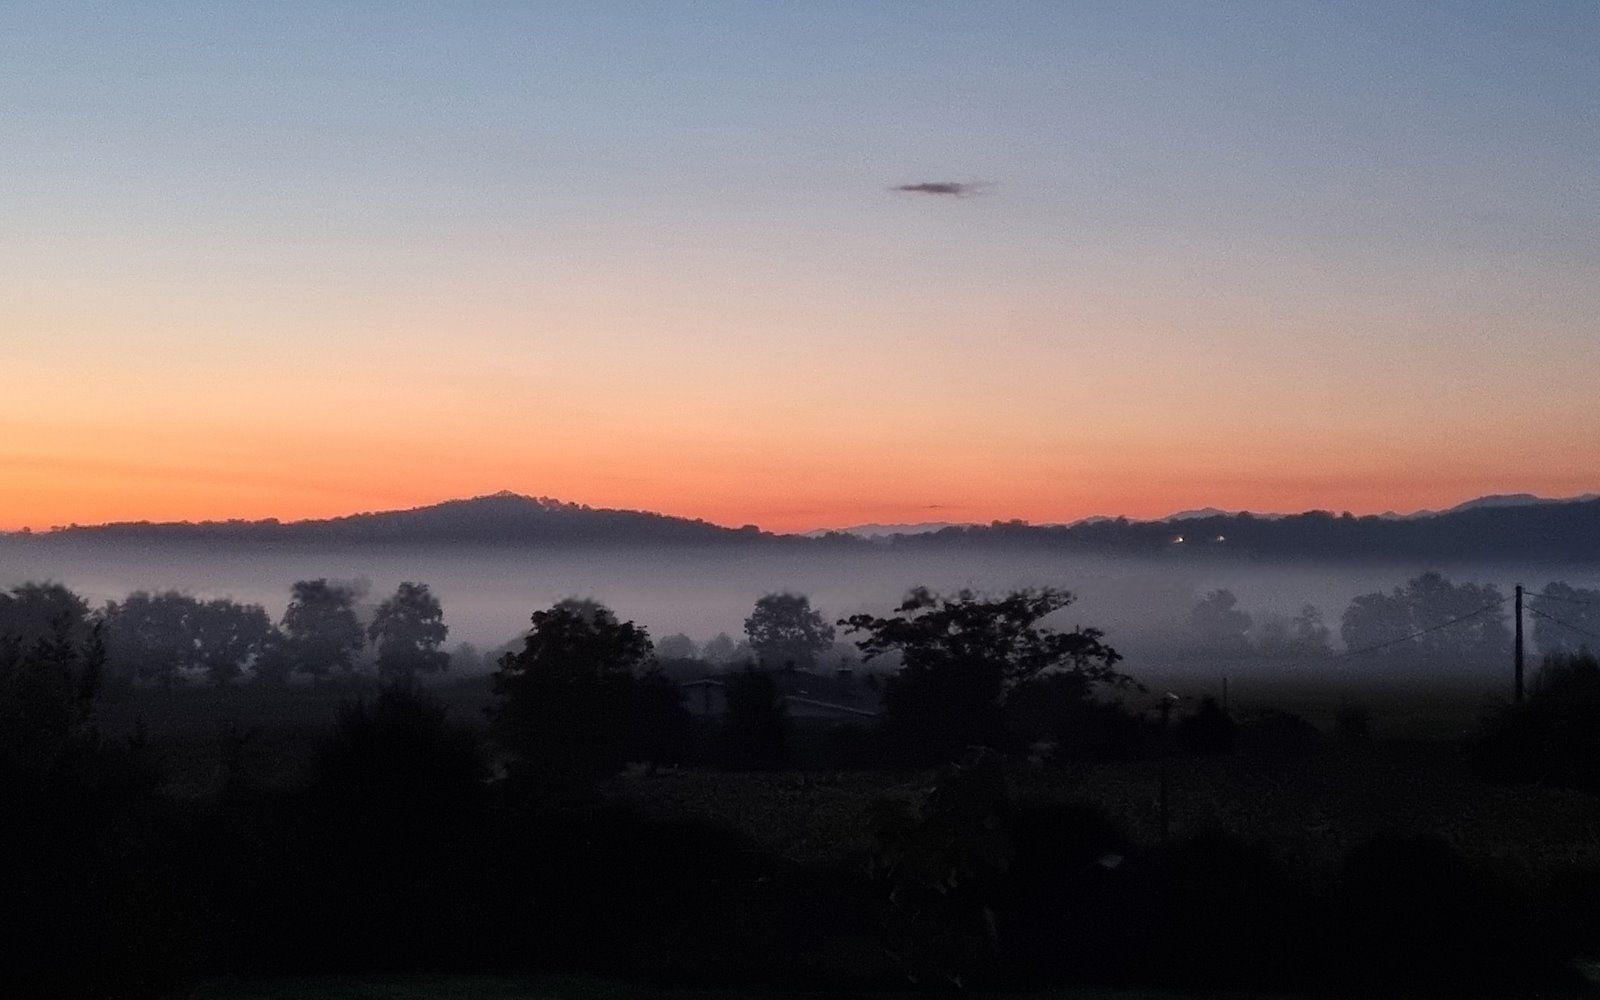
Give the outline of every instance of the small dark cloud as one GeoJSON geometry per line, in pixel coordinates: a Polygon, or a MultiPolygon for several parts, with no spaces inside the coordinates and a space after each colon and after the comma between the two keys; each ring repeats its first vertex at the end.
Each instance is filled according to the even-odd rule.
{"type": "Polygon", "coordinates": [[[923,182],[894,185],[891,190],[896,192],[942,196],[965,197],[979,193],[989,185],[985,182],[927,181],[923,182]]]}

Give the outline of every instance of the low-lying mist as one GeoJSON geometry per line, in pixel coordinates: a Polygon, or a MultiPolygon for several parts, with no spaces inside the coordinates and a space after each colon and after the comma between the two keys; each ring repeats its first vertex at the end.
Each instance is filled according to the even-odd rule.
{"type": "Polygon", "coordinates": [[[583,551],[470,547],[306,547],[175,544],[14,537],[0,540],[0,587],[45,580],[61,581],[97,607],[137,590],[176,590],[201,598],[224,597],[263,605],[275,617],[283,612],[292,582],[320,577],[356,582],[372,605],[403,581],[426,582],[443,604],[452,644],[464,641],[489,649],[520,636],[531,612],[570,595],[598,599],[659,637],[682,631],[700,642],[722,631],[737,637],[755,600],[766,592],[804,592],[829,619],[860,612],[882,613],[895,605],[911,586],[998,592],[1024,586],[1068,588],[1079,597],[1056,624],[1100,626],[1125,657],[1130,671],[1170,675],[1185,671],[1178,635],[1199,598],[1218,588],[1233,592],[1239,609],[1258,619],[1295,616],[1307,603],[1319,608],[1339,651],[1339,620],[1353,596],[1396,588],[1426,569],[1440,568],[1452,581],[1494,584],[1507,596],[1516,582],[1535,590],[1552,579],[1593,587],[1600,579],[1595,569],[1561,567],[1273,564],[1245,560],[1104,558],[1005,551],[936,552],[882,548],[841,550],[682,548],[583,551]]]}

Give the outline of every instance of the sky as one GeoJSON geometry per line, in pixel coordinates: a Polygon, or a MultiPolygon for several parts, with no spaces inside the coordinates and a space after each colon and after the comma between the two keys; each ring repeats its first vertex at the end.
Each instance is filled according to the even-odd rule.
{"type": "Polygon", "coordinates": [[[791,531],[875,522],[1158,516],[1183,508],[1409,510],[1505,491],[1561,495],[1600,490],[1600,3],[697,3],[0,3],[0,529],[123,520],[332,516],[502,490],[791,531]],[[955,194],[896,188],[956,184],[955,194]]]}

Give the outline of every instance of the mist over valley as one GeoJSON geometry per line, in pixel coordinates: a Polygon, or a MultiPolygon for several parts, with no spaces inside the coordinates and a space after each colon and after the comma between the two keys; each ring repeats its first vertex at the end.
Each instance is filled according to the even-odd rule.
{"type": "MultiPolygon", "coordinates": [[[[296,580],[323,578],[351,583],[369,607],[403,581],[426,582],[442,602],[452,641],[493,649],[523,634],[532,611],[568,597],[596,598],[659,638],[680,631],[701,642],[721,632],[738,637],[754,600],[774,590],[803,593],[831,619],[892,609],[912,586],[997,593],[1025,587],[1065,587],[1078,597],[1060,619],[1102,627],[1132,667],[1166,675],[1185,671],[1186,618],[1204,594],[1226,589],[1254,619],[1291,618],[1309,603],[1320,611],[1339,650],[1339,616],[1356,595],[1396,588],[1428,569],[1457,581],[1492,584],[1504,595],[1518,582],[1533,591],[1552,580],[1587,587],[1600,582],[1600,501],[1505,498],[1404,519],[1310,514],[1266,517],[1202,510],[1151,523],[1106,517],[1068,526],[1034,526],[1013,522],[899,533],[783,535],[633,511],[612,511],[503,493],[420,508],[308,522],[227,522],[109,525],[0,536],[0,587],[39,579],[62,582],[97,606],[136,591],[173,591],[263,605],[276,619],[296,580]]],[[[1244,658],[1233,668],[1250,672],[1291,667],[1244,658]]],[[[1219,664],[1202,656],[1203,670],[1215,672],[1219,664]]],[[[1292,670],[1316,670],[1315,663],[1294,663],[1292,670]]]]}

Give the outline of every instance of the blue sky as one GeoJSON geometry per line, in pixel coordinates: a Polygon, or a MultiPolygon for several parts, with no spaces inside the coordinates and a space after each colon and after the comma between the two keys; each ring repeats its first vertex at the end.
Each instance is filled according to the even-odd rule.
{"type": "Polygon", "coordinates": [[[0,245],[0,332],[28,390],[0,405],[0,481],[16,499],[0,523],[33,521],[99,490],[96,512],[120,496],[134,513],[314,512],[500,486],[768,524],[891,517],[928,502],[970,507],[971,516],[1047,516],[1194,505],[1424,506],[1490,487],[1556,490],[1593,483],[1600,342],[1600,4],[339,4],[13,5],[0,8],[0,245]],[[421,454],[437,472],[414,485],[375,473],[250,477],[229,473],[232,441],[282,461],[313,443],[333,454],[421,454]],[[427,435],[387,439],[379,414],[426,398],[437,420],[427,435]],[[1556,436],[1489,412],[1533,400],[1567,418],[1556,436]],[[986,182],[981,194],[959,199],[890,192],[915,181],[986,182]],[[83,401],[66,428],[48,432],[38,407],[74,391],[83,401]],[[597,473],[563,442],[582,432],[616,461],[597,473]],[[156,488],[175,468],[216,487],[180,498],[156,488]],[[877,472],[831,451],[854,434],[881,457],[877,472]],[[530,402],[484,392],[517,372],[530,402]],[[87,480],[36,471],[68,454],[87,480]],[[114,433],[123,444],[117,465],[91,443],[114,433]],[[831,486],[792,500],[796,480],[831,486]]]}

